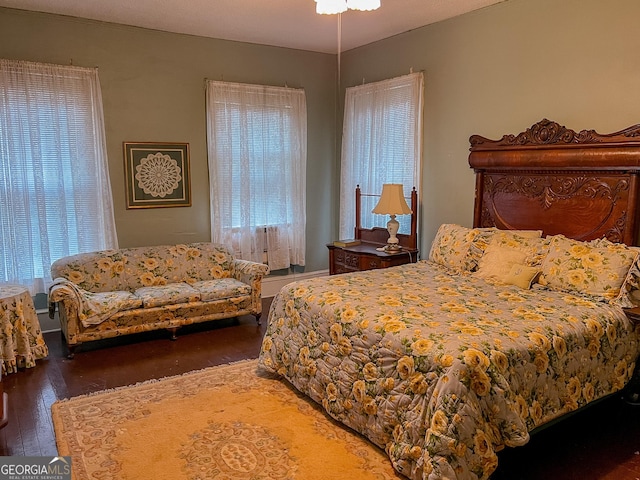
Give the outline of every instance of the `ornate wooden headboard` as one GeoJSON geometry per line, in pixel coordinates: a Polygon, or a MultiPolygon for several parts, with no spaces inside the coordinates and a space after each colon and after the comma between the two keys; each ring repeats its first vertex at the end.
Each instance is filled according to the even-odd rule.
{"type": "Polygon", "coordinates": [[[606,237],[612,241],[636,245],[638,240],[640,187],[640,124],[615,133],[602,135],[590,129],[576,132],[549,120],[544,119],[518,135],[505,135],[499,140],[492,140],[476,135],[470,136],[469,164],[476,172],[476,185],[474,215],[474,227],[493,226],[504,229],[541,229],[544,235],[563,234],[573,239],[584,240],[606,237]]]}

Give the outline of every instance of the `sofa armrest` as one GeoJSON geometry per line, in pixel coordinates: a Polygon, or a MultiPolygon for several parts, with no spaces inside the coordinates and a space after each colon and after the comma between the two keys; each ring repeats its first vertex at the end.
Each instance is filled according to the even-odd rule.
{"type": "Polygon", "coordinates": [[[267,265],[260,263],[238,259],[234,259],[232,266],[232,274],[235,279],[251,286],[251,293],[253,309],[258,317],[258,319],[262,309],[261,296],[262,298],[262,280],[263,276],[268,274],[270,270],[267,265]]]}
{"type": "Polygon", "coordinates": [[[55,305],[50,305],[58,301],[64,309],[68,320],[76,323],[80,323],[85,327],[101,323],[112,315],[120,310],[122,302],[117,296],[117,292],[94,293],[83,290],[74,283],[63,278],[56,278],[49,290],[49,312],[55,311],[55,305]]]}
{"type": "Polygon", "coordinates": [[[258,320],[258,324],[262,309],[262,280],[263,276],[268,274],[270,270],[268,266],[264,264],[255,262],[238,259],[234,259],[232,263],[232,275],[235,279],[251,286],[251,301],[252,305],[251,309],[258,320]]]}
{"type": "Polygon", "coordinates": [[[73,289],[69,288],[66,284],[66,280],[60,278],[56,278],[48,293],[49,314],[51,318],[54,318],[57,304],[61,328],[68,343],[76,343],[72,340],[78,332],[80,327],[79,312],[79,302],[73,289]]]}
{"type": "Polygon", "coordinates": [[[232,266],[233,270],[232,273],[235,278],[243,282],[243,276],[248,276],[248,278],[261,278],[269,273],[270,270],[268,265],[250,261],[238,259],[234,259],[232,266]]]}
{"type": "Polygon", "coordinates": [[[77,287],[73,288],[71,282],[68,281],[62,278],[56,278],[49,290],[48,295],[48,299],[49,315],[51,319],[54,316],[57,302],[63,304],[68,303],[78,305],[79,303],[78,298],[77,287]]]}

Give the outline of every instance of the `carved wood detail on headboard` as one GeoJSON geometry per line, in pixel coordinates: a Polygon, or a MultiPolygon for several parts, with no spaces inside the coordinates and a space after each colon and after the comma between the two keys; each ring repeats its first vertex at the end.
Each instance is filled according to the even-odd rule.
{"type": "Polygon", "coordinates": [[[584,130],[576,132],[547,119],[543,119],[518,135],[504,135],[501,140],[493,141],[478,135],[470,136],[471,151],[476,150],[506,146],[514,146],[572,145],[602,143],[625,142],[632,138],[640,136],[640,124],[612,134],[600,134],[593,130],[584,130]]]}
{"type": "Polygon", "coordinates": [[[469,165],[476,171],[476,194],[474,212],[474,226],[481,227],[494,226],[505,229],[542,229],[545,235],[561,234],[581,240],[605,237],[613,241],[636,245],[638,241],[640,185],[640,124],[615,133],[604,135],[591,130],[576,132],[549,120],[544,119],[518,135],[505,135],[499,140],[492,140],[476,135],[470,137],[469,165]]]}

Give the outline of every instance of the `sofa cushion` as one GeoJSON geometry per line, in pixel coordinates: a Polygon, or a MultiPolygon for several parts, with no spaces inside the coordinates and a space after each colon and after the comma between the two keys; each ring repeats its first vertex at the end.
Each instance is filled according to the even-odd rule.
{"type": "Polygon", "coordinates": [[[192,284],[193,288],[199,291],[201,295],[201,301],[211,301],[242,296],[249,295],[251,294],[251,287],[248,285],[232,278],[223,278],[221,279],[202,281],[196,282],[192,284]]]}
{"type": "Polygon", "coordinates": [[[135,290],[134,294],[141,299],[144,307],[148,308],[181,303],[195,302],[200,300],[200,294],[198,290],[185,283],[180,282],[163,285],[144,287],[135,290]]]}
{"type": "Polygon", "coordinates": [[[87,295],[95,302],[97,302],[103,305],[108,305],[112,306],[117,305],[118,311],[135,309],[142,307],[142,300],[135,295],[127,291],[113,291],[111,292],[104,292],[92,293],[88,292],[87,295]]]}

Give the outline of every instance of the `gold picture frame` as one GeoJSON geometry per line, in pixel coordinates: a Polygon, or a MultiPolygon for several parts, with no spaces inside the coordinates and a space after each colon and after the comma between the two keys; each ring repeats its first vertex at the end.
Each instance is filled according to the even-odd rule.
{"type": "Polygon", "coordinates": [[[184,207],[191,206],[189,147],[189,143],[147,142],[123,142],[127,209],[169,207],[184,207]]]}

